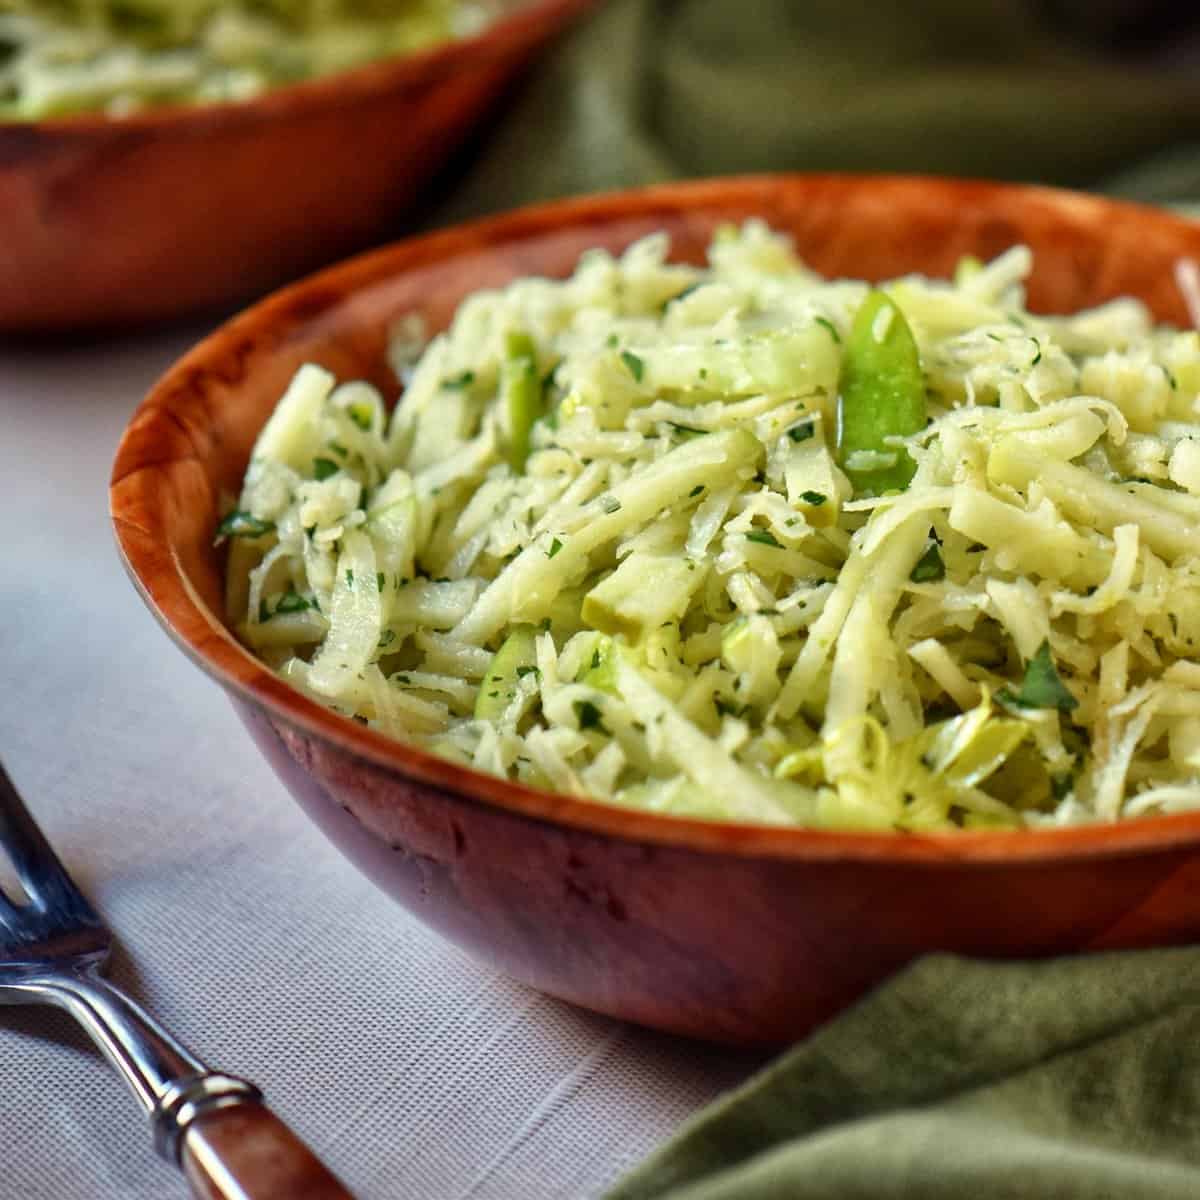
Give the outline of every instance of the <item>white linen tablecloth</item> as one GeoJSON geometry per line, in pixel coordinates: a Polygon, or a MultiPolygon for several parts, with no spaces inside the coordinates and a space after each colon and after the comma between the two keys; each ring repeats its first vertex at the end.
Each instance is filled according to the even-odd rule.
{"type": "MultiPolygon", "coordinates": [[[[106,515],[112,453],[131,412],[156,376],[196,338],[194,331],[84,347],[0,348],[0,756],[69,869],[118,934],[112,976],[209,1063],[257,1081],[273,1105],[363,1200],[531,1200],[593,1197],[696,1109],[751,1070],[755,1057],[651,1034],[550,1000],[471,962],[376,890],[309,823],[254,748],[220,690],[169,642],[124,577],[106,515]]],[[[121,1081],[64,1016],[46,1009],[0,1007],[0,1199],[13,1200],[168,1200],[188,1194],[179,1176],[154,1156],[145,1119],[121,1081]]]]}

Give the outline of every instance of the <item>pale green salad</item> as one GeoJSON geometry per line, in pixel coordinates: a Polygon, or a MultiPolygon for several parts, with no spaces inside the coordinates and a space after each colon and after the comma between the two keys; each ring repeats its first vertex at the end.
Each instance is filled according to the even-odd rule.
{"type": "Polygon", "coordinates": [[[988,264],[964,260],[952,282],[908,276],[875,289],[857,280],[824,281],[795,258],[788,240],[755,221],[717,233],[706,269],[669,263],[667,238],[652,235],[618,257],[590,252],[567,281],[530,278],[467,298],[448,331],[429,340],[413,319],[397,327],[391,359],[405,386],[395,410],[366,382],[340,382],[315,364],[300,370],[257,440],[240,499],[217,533],[229,543],[227,610],[239,636],[295,687],[345,715],[467,765],[536,786],[656,812],[730,820],[868,830],[991,829],[1107,820],[1200,807],[1200,338],[1154,325],[1142,304],[1129,298],[1070,316],[1033,316],[1023,305],[1031,252],[1016,246],[988,264]]]}
{"type": "Polygon", "coordinates": [[[200,103],[246,99],[275,86],[357,66],[376,59],[409,53],[448,39],[478,31],[499,8],[498,0],[121,0],[0,0],[0,120],[39,120],[93,110],[117,117],[165,103],[200,103]]]}

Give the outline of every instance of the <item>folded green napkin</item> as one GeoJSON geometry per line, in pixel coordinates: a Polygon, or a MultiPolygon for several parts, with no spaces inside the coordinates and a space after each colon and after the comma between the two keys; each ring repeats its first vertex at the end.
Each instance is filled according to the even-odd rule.
{"type": "Polygon", "coordinates": [[[1200,949],[1093,955],[1041,964],[994,964],[943,956],[922,959],[807,1039],[743,1087],[700,1114],[669,1144],[615,1188],[607,1200],[844,1200],[1031,1200],[1042,1197],[1087,1200],[1193,1200],[1200,1195],[1200,949]]]}
{"type": "MultiPolygon", "coordinates": [[[[904,171],[996,177],[1095,188],[1157,202],[1200,201],[1200,17],[1163,0],[910,0],[610,0],[547,57],[474,148],[433,217],[437,224],[561,195],[685,177],[775,170],[904,171]]],[[[610,1200],[695,1200],[912,1197],[935,1199],[1200,1197],[1200,950],[1174,950],[1008,966],[939,957],[918,962],[690,1124],[676,1140],[613,1190],[610,1200]]]]}
{"type": "Polygon", "coordinates": [[[863,0],[604,0],[601,8],[545,58],[469,158],[433,217],[440,223],[561,195],[688,177],[774,170],[932,172],[1105,188],[1156,201],[1200,200],[1200,22],[1187,6],[1144,0],[912,0],[899,5],[863,0]]]}

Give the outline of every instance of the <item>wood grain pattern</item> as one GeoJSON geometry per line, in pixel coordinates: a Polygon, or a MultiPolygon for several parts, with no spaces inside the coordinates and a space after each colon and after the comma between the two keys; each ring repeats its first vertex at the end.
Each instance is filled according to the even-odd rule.
{"type": "Polygon", "coordinates": [[[222,499],[236,494],[254,437],[297,365],[311,359],[347,377],[365,375],[395,390],[381,358],[389,325],[400,314],[419,311],[436,330],[467,292],[526,273],[566,274],[581,250],[594,245],[619,250],[651,229],[671,232],[677,257],[698,260],[718,223],[756,215],[794,234],[800,254],[824,274],[881,278],[913,270],[946,274],[962,254],[990,255],[1019,240],[1033,246],[1037,265],[1029,296],[1037,310],[1069,311],[1126,293],[1140,296],[1161,319],[1183,324],[1187,317],[1171,276],[1177,257],[1200,257],[1200,227],[1160,211],[1043,189],[929,179],[814,176],[700,182],[543,206],[398,244],[290,287],[229,324],[171,370],[135,414],[115,462],[110,502],[120,548],[135,584],[172,637],[233,695],[255,738],[307,812],[360,868],[436,929],[521,980],[590,1008],[681,1033],[732,1042],[779,1042],[794,1038],[916,955],[935,950],[1024,957],[1200,938],[1200,813],[1047,831],[894,836],[760,827],[671,818],[545,793],[462,768],[334,715],[288,687],[237,644],[220,619],[222,557],[210,545],[222,499]]]}
{"type": "Polygon", "coordinates": [[[204,1200],[352,1200],[351,1195],[294,1133],[290,1131],[265,1105],[247,1104],[213,1111],[197,1118],[186,1132],[181,1153],[182,1166],[194,1194],[204,1200]]]}
{"type": "Polygon", "coordinates": [[[400,222],[455,148],[540,48],[596,0],[534,0],[478,36],[418,54],[280,89],[243,103],[156,110],[119,120],[86,116],[35,123],[0,122],[0,210],[4,215],[4,244],[0,259],[0,334],[109,329],[160,320],[243,301],[399,229],[400,222]]]}

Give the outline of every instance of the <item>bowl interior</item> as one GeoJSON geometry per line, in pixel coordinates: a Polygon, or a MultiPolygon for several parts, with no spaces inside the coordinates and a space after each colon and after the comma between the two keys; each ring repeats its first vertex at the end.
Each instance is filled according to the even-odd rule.
{"type": "Polygon", "coordinates": [[[825,275],[882,279],[909,272],[946,276],[965,253],[988,258],[1017,243],[1029,244],[1036,259],[1028,300],[1035,311],[1071,311],[1126,294],[1142,298],[1159,320],[1186,326],[1188,313],[1174,282],[1174,266],[1181,257],[1200,257],[1200,226],[1161,211],[1044,189],[930,179],[801,176],[765,177],[683,184],[541,206],[395,245],[321,273],[254,307],[201,344],[167,374],[138,409],[120,446],[113,472],[111,503],[118,541],[131,575],[157,616],[186,651],[221,682],[284,717],[342,742],[401,772],[559,819],[622,829],[624,833],[697,843],[711,837],[774,854],[821,844],[834,853],[917,853],[998,855],[1060,853],[1200,835],[1200,816],[1158,818],[1116,827],[1029,834],[959,834],[900,839],[884,835],[822,835],[793,830],[747,831],[545,797],[524,788],[455,768],[327,712],[288,688],[237,644],[221,620],[223,555],[211,542],[218,518],[236,496],[254,439],[294,371],[304,362],[318,362],[342,378],[366,378],[393,397],[399,390],[383,355],[390,328],[402,316],[419,313],[431,331],[444,328],[464,295],[527,274],[565,276],[583,250],[598,246],[616,252],[648,232],[667,231],[675,259],[698,262],[718,225],[755,216],[792,235],[800,256],[825,275]]]}

